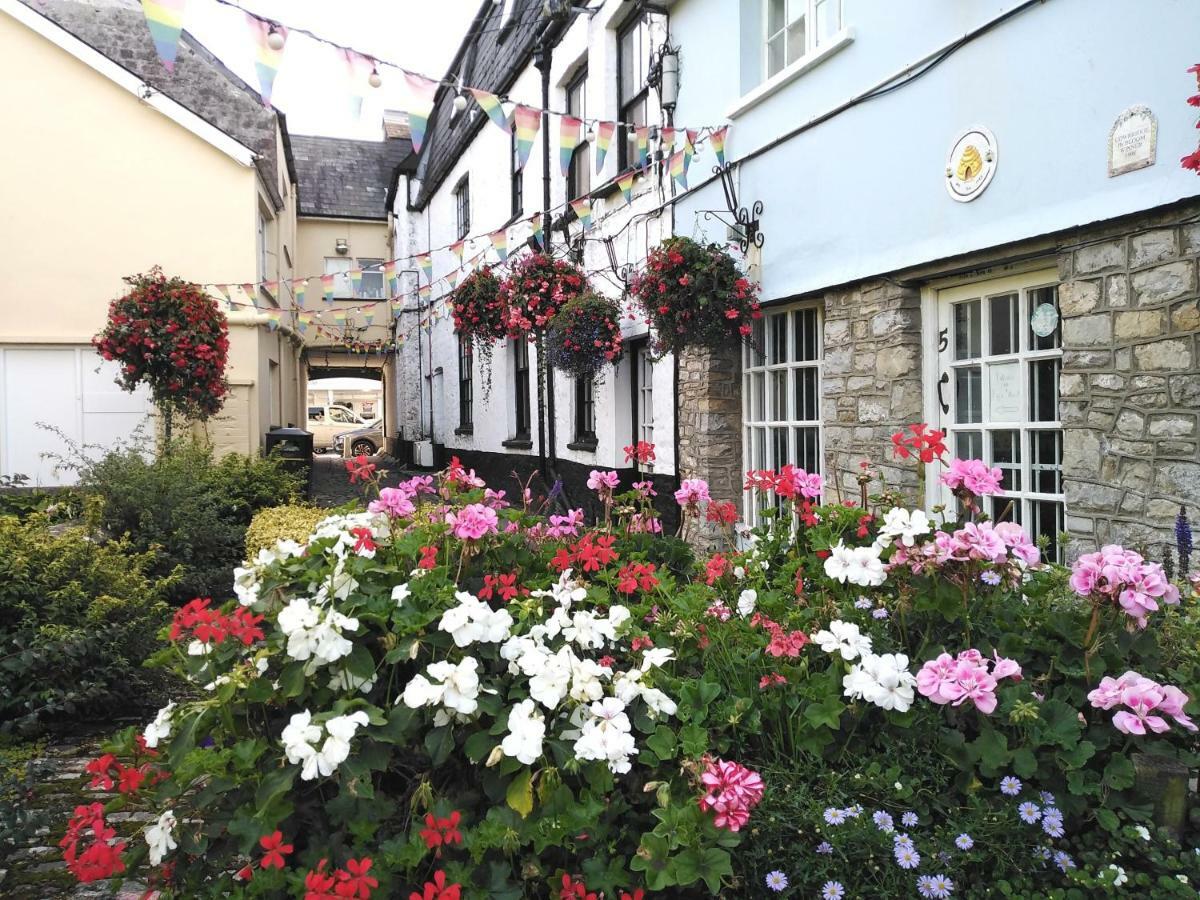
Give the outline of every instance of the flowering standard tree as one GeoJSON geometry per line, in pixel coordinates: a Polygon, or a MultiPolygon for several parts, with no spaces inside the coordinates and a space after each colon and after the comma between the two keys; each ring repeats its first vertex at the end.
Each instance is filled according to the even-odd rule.
{"type": "Polygon", "coordinates": [[[106,328],[93,338],[93,345],[102,358],[122,364],[119,381],[128,392],[146,383],[156,406],[164,413],[166,437],[169,443],[173,415],[177,413],[186,419],[206,420],[221,409],[229,389],[225,374],[229,346],[226,321],[215,301],[197,286],[176,277],[167,278],[157,266],[149,272],[124,278],[131,290],[110,303],[106,328]]]}
{"type": "Polygon", "coordinates": [[[620,311],[616,303],[609,299],[589,292],[566,303],[550,322],[546,344],[549,362],[556,367],[575,376],[596,374],[606,365],[616,365],[622,354],[622,339],[619,321],[620,311]]]}
{"type": "Polygon", "coordinates": [[[749,338],[752,332],[751,321],[761,317],[757,295],[758,287],[746,278],[729,252],[719,244],[704,245],[685,237],[672,237],[652,250],[647,259],[645,272],[635,278],[630,287],[631,294],[640,304],[653,327],[659,352],[677,352],[689,346],[701,346],[716,349],[728,345],[731,338],[742,340],[749,338]]]}
{"type": "MultiPolygon", "coordinates": [[[[604,898],[759,897],[766,890],[824,897],[1093,896],[1127,883],[1145,896],[1192,897],[1200,866],[1190,823],[1158,817],[1136,782],[1134,755],[1151,752],[1190,767],[1199,763],[1189,705],[1200,671],[1198,614],[1153,564],[1112,547],[1067,569],[1043,563],[1041,549],[1016,523],[989,521],[964,501],[965,519],[907,509],[876,494],[864,505],[822,502],[822,478],[796,469],[749,472],[748,487],[777,499],[738,550],[694,560],[686,544],[657,530],[646,481],[623,491],[617,472],[590,473],[605,518],[588,527],[580,510],[556,516],[521,486],[511,499],[454,461],[446,471],[382,489],[366,511],[331,515],[304,541],[281,540],[238,569],[229,605],[198,600],[177,612],[163,655],[195,684],[195,694],[165,706],[140,734],[129,729],[90,767],[100,787],[126,785],[107,809],[79,807],[62,843],[80,877],[139,876],[180,896],[604,898]],[[125,806],[145,808],[152,818],[140,834],[118,840],[105,815],[125,806]]],[[[987,469],[965,463],[946,468],[955,491],[999,493],[987,469]]],[[[703,481],[690,480],[675,497],[688,517],[707,517],[715,505],[703,481]]],[[[369,464],[351,460],[355,478],[373,479],[369,464]]]]}

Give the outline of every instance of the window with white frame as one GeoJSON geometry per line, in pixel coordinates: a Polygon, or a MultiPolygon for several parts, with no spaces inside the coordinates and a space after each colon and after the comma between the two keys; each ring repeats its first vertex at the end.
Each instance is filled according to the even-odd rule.
{"type": "Polygon", "coordinates": [[[469,177],[464,175],[454,190],[456,218],[456,235],[459,240],[466,238],[470,230],[470,194],[469,177]]]}
{"type": "Polygon", "coordinates": [[[842,0],[764,0],[764,44],[765,78],[771,78],[793,63],[820,48],[842,28],[842,0]]]}
{"type": "MultiPolygon", "coordinates": [[[[764,311],[762,318],[754,322],[750,343],[743,351],[743,377],[744,469],[777,470],[789,464],[813,474],[822,472],[822,440],[820,416],[820,372],[823,353],[821,312],[817,306],[805,304],[764,311]]],[[[767,494],[755,492],[747,495],[745,514],[748,522],[754,524],[758,511],[774,504],[777,499],[767,494]]]]}
{"type": "MultiPolygon", "coordinates": [[[[589,193],[591,185],[591,147],[584,134],[572,155],[568,171],[567,191],[570,200],[582,197],[589,193]]],[[[574,76],[566,91],[568,115],[584,120],[587,116],[586,92],[587,88],[587,69],[585,68],[574,76]]],[[[583,128],[589,127],[585,121],[583,128]]]]}
{"type": "Polygon", "coordinates": [[[385,299],[384,289],[383,260],[375,258],[359,258],[356,263],[362,271],[362,277],[359,295],[361,298],[378,300],[385,299]]]}
{"type": "MultiPolygon", "coordinates": [[[[1062,476],[1062,434],[1058,411],[1061,354],[1056,272],[1048,271],[963,285],[938,292],[937,402],[948,449],[955,458],[980,459],[1002,471],[1004,494],[988,498],[984,511],[995,520],[1016,521],[1034,538],[1044,537],[1048,543],[1046,556],[1059,561],[1065,512],[1062,476]]],[[[954,501],[947,491],[937,499],[948,504],[954,501]]]]}
{"type": "Polygon", "coordinates": [[[347,257],[326,257],[324,261],[325,265],[325,274],[334,276],[334,298],[353,298],[352,284],[349,274],[353,266],[353,260],[347,257]]]}
{"type": "Polygon", "coordinates": [[[643,441],[651,444],[655,443],[653,388],[654,360],[648,344],[643,344],[634,351],[635,405],[635,441],[643,441]]]}

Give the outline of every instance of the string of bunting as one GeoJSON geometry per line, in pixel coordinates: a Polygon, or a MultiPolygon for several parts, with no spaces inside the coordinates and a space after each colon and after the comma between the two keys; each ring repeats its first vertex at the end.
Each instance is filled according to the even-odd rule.
{"type": "MultiPolygon", "coordinates": [[[[640,166],[648,164],[650,127],[598,118],[579,118],[551,108],[511,102],[511,113],[505,110],[506,99],[482,88],[465,85],[458,80],[436,79],[313,33],[251,12],[233,0],[214,0],[244,13],[255,50],[255,67],[263,103],[270,106],[274,83],[283,61],[289,37],[297,33],[333,49],[346,74],[352,114],[360,116],[367,87],[378,88],[384,84],[380,68],[395,70],[403,76],[410,96],[408,112],[413,149],[418,155],[425,141],[438,90],[444,86],[455,91],[464,99],[469,95],[495,125],[508,134],[515,134],[519,169],[525,166],[545,115],[559,118],[560,163],[564,174],[568,171],[571,155],[581,140],[586,125],[589,140],[596,140],[596,172],[600,173],[617,127],[625,127],[635,145],[640,166]]],[[[159,57],[167,71],[173,73],[179,38],[183,30],[187,0],[141,0],[144,15],[159,57]]],[[[720,130],[714,125],[688,129],[662,128],[664,156],[673,145],[676,132],[682,130],[690,135],[720,130]]]]}

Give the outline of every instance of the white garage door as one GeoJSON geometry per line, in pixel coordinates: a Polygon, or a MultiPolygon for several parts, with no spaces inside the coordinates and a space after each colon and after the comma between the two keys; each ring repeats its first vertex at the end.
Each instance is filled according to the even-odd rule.
{"type": "Polygon", "coordinates": [[[73,483],[72,471],[55,471],[55,461],[42,455],[48,452],[67,455],[64,438],[84,448],[90,458],[130,437],[147,419],[151,408],[148,392],[142,390],[130,395],[116,384],[117,364],[104,361],[89,347],[44,348],[40,347],[0,348],[0,472],[7,475],[22,474],[28,476],[30,484],[47,486],[73,483]]]}

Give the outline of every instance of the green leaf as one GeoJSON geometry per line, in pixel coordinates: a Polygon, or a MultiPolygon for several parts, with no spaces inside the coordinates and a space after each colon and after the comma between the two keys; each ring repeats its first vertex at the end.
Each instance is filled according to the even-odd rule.
{"type": "Polygon", "coordinates": [[[1098,824],[1107,831],[1113,833],[1117,832],[1119,828],[1119,820],[1116,814],[1112,810],[1101,808],[1096,811],[1096,817],[1098,824]]]}
{"type": "Polygon", "coordinates": [[[291,790],[298,769],[292,765],[285,765],[269,771],[260,783],[255,795],[255,805],[260,809],[267,807],[277,798],[285,794],[291,790]]]}
{"type": "Polygon", "coordinates": [[[524,818],[532,812],[533,806],[532,774],[530,769],[525,768],[520,771],[509,785],[506,791],[506,804],[524,818]]]}
{"type": "Polygon", "coordinates": [[[454,746],[451,727],[447,725],[431,729],[425,736],[424,745],[431,758],[431,764],[435,767],[442,765],[447,759],[454,746]]]}
{"type": "Polygon", "coordinates": [[[1103,775],[1103,781],[1109,787],[1115,790],[1123,790],[1133,786],[1135,779],[1135,770],[1133,764],[1128,758],[1121,756],[1113,756],[1105,767],[1103,775]]]}
{"type": "Polygon", "coordinates": [[[665,726],[659,726],[651,736],[645,742],[647,747],[661,760],[668,760],[675,756],[676,748],[676,740],[673,731],[665,726]]]}
{"type": "Polygon", "coordinates": [[[305,688],[306,679],[304,673],[304,667],[302,663],[297,662],[284,667],[279,679],[279,691],[285,699],[299,696],[305,688]]]}
{"type": "Polygon", "coordinates": [[[682,727],[679,732],[679,738],[684,754],[689,757],[699,757],[709,750],[708,734],[706,729],[695,724],[682,727]]]}
{"type": "Polygon", "coordinates": [[[1016,774],[1023,778],[1031,778],[1035,775],[1038,766],[1036,757],[1031,750],[1025,747],[1021,747],[1013,753],[1012,764],[1013,769],[1016,774]]]}
{"type": "Polygon", "coordinates": [[[991,728],[987,728],[977,739],[968,745],[973,755],[979,760],[982,771],[987,775],[995,775],[1008,764],[1011,755],[1008,749],[1007,737],[1001,733],[991,728]]]}
{"type": "Polygon", "coordinates": [[[363,644],[357,644],[347,659],[346,664],[351,674],[360,679],[369,679],[375,675],[375,662],[369,650],[363,644]]]}
{"type": "Polygon", "coordinates": [[[464,750],[467,757],[473,762],[477,763],[485,759],[491,752],[496,743],[495,739],[486,732],[482,731],[476,731],[465,741],[464,750]]]}
{"type": "Polygon", "coordinates": [[[1078,712],[1075,708],[1060,700],[1048,699],[1039,706],[1040,718],[1038,736],[1043,743],[1056,744],[1066,749],[1072,748],[1078,741],[1082,727],[1078,717],[1078,712]]]}
{"type": "Polygon", "coordinates": [[[827,696],[822,702],[809,704],[804,711],[804,718],[814,727],[826,727],[832,730],[838,728],[840,721],[841,715],[845,708],[843,702],[836,696],[827,696]]]}

